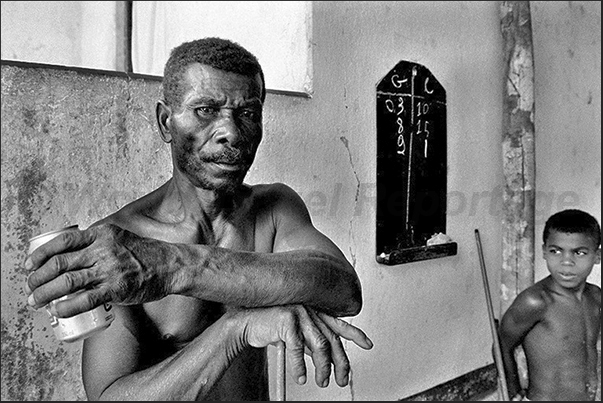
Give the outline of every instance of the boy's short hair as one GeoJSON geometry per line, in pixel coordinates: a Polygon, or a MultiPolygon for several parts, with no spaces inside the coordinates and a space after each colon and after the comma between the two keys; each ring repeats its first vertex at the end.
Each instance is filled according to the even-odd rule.
{"type": "Polygon", "coordinates": [[[554,214],[546,221],[543,233],[543,242],[546,243],[551,231],[554,231],[566,233],[578,233],[585,234],[595,242],[596,246],[600,246],[601,242],[601,229],[597,220],[591,215],[581,210],[575,209],[567,209],[554,214]]]}
{"type": "Polygon", "coordinates": [[[262,82],[262,88],[261,101],[264,102],[266,93],[264,74],[257,58],[239,44],[229,40],[215,37],[209,37],[182,43],[171,50],[170,56],[164,68],[163,85],[163,93],[164,101],[169,105],[181,105],[184,90],[181,85],[184,72],[188,65],[198,63],[210,66],[217,69],[235,73],[254,78],[259,74],[262,82]]]}

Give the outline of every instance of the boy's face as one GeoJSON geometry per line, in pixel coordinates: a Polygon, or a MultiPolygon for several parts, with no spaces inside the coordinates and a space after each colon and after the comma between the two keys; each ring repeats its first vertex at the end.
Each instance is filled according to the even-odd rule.
{"type": "Polygon", "coordinates": [[[543,247],[543,257],[547,263],[547,267],[554,280],[564,288],[576,288],[585,283],[595,264],[599,264],[601,260],[601,253],[600,249],[593,240],[584,234],[576,233],[567,233],[555,231],[551,231],[547,240],[543,247]]]}

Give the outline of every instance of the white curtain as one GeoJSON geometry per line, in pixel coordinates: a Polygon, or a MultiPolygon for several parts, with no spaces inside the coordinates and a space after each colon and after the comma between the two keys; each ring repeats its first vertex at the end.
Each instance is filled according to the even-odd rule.
{"type": "Polygon", "coordinates": [[[312,51],[311,47],[312,17],[311,1],[290,1],[284,2],[262,1],[133,1],[132,61],[134,72],[161,76],[171,49],[183,42],[208,36],[218,36],[237,42],[257,56],[263,68],[268,89],[312,94],[312,51]]]}

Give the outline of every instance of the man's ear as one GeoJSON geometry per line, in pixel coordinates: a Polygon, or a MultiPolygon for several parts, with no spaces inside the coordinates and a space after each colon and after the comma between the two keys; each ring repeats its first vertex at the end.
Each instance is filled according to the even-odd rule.
{"type": "Polygon", "coordinates": [[[159,100],[156,105],[156,118],[161,138],[164,142],[169,143],[172,141],[172,138],[169,125],[171,113],[172,113],[171,109],[163,100],[159,100]]]}

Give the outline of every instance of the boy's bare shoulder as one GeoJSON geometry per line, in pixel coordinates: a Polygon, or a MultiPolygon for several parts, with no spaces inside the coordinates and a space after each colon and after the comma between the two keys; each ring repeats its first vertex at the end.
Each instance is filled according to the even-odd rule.
{"type": "Polygon", "coordinates": [[[599,294],[600,296],[601,294],[601,289],[598,285],[591,283],[587,282],[586,285],[588,288],[590,292],[594,292],[599,294]]]}
{"type": "Polygon", "coordinates": [[[517,297],[517,299],[520,299],[522,303],[537,306],[545,304],[550,297],[550,293],[551,291],[548,285],[547,279],[544,279],[528,287],[521,292],[517,297]]]}
{"type": "Polygon", "coordinates": [[[586,283],[586,291],[599,305],[600,307],[601,301],[601,289],[598,285],[591,283],[586,283]]]}
{"type": "Polygon", "coordinates": [[[536,317],[539,313],[543,313],[549,305],[552,300],[549,289],[545,281],[539,281],[520,292],[512,303],[513,311],[519,311],[528,316],[536,317]]]}

